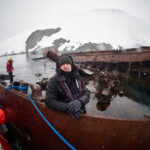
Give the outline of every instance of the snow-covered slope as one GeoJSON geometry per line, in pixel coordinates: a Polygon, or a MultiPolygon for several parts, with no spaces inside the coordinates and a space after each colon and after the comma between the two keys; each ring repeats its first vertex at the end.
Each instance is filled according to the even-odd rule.
{"type": "Polygon", "coordinates": [[[73,42],[74,41],[89,42],[89,41],[98,43],[101,42],[109,43],[113,45],[114,46],[118,46],[118,45],[122,46],[126,48],[133,47],[137,44],[149,45],[150,43],[150,26],[145,24],[138,19],[125,13],[122,11],[118,10],[114,10],[100,9],[101,10],[96,10],[76,16],[73,17],[68,20],[65,23],[63,27],[65,33],[66,31],[67,35],[67,38],[72,37],[73,42]]]}
{"type": "Polygon", "coordinates": [[[26,46],[25,42],[26,40],[33,30],[31,30],[29,31],[23,32],[7,40],[3,41],[0,42],[0,55],[6,55],[4,54],[8,55],[6,54],[16,53],[25,52],[25,44],[26,46]]]}
{"type": "MultiPolygon", "coordinates": [[[[53,28],[60,27],[61,29],[60,31],[53,35],[49,37],[45,36],[42,39],[35,47],[41,47],[41,48],[54,45],[53,44],[54,40],[61,38],[65,39],[69,41],[71,41],[61,45],[58,50],[62,50],[65,48],[69,48],[74,46],[74,49],[84,44],[89,42],[96,43],[107,43],[111,44],[115,49],[119,46],[120,46],[124,48],[131,48],[141,46],[149,46],[150,44],[150,25],[149,25],[130,15],[120,10],[100,9],[99,10],[95,10],[81,14],[76,15],[66,19],[62,21],[55,27],[47,24],[47,28],[53,28]]],[[[0,42],[0,55],[4,54],[5,52],[9,53],[12,51],[14,52],[25,51],[25,42],[30,35],[33,31],[38,30],[36,29],[32,30],[32,32],[30,31],[22,33],[21,34],[14,37],[5,41],[0,42]]]]}

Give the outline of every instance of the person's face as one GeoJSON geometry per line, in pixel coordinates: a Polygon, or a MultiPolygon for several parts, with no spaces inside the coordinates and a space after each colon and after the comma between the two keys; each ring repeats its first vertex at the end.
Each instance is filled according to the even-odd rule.
{"type": "Polygon", "coordinates": [[[67,63],[65,63],[61,65],[60,68],[62,70],[66,72],[71,72],[72,69],[71,64],[67,63]]]}

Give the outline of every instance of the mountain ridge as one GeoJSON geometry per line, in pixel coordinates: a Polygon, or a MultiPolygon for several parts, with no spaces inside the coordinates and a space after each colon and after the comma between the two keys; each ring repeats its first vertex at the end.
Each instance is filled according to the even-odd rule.
{"type": "Polygon", "coordinates": [[[0,55],[9,54],[13,51],[13,52],[26,51],[26,49],[30,51],[40,48],[49,47],[58,48],[58,51],[68,50],[79,51],[81,50],[80,47],[82,47],[82,52],[87,50],[89,44],[89,51],[91,47],[90,43],[94,45],[98,44],[93,50],[104,50],[109,48],[111,49],[121,47],[125,49],[128,48],[133,48],[141,46],[150,46],[150,26],[142,22],[135,17],[132,16],[121,10],[111,9],[97,9],[90,11],[68,18],[60,23],[56,28],[50,26],[46,29],[36,29],[28,31],[16,36],[16,38],[12,38],[2,42],[0,42],[0,55]],[[37,36],[37,40],[31,38],[31,34],[39,30],[42,31],[37,36]],[[48,33],[43,33],[46,31],[51,31],[55,30],[58,31],[47,36],[48,33]],[[28,42],[30,36],[30,42],[28,42]],[[85,49],[83,48],[86,44],[85,49]],[[27,43],[32,43],[28,45],[27,43]],[[103,46],[100,45],[103,44],[103,46]],[[107,46],[110,45],[110,47],[107,46]]]}

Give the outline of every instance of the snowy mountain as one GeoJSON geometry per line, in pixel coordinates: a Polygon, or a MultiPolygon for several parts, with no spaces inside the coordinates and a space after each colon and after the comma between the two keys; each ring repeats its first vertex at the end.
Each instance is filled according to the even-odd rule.
{"type": "Polygon", "coordinates": [[[98,9],[100,10],[95,10],[73,16],[71,18],[67,18],[59,23],[55,27],[48,24],[46,28],[40,30],[35,28],[15,36],[15,37],[0,42],[0,55],[15,53],[24,52],[27,50],[31,51],[37,49],[41,49],[47,47],[51,47],[56,49],[60,51],[65,50],[74,50],[72,51],[79,50],[85,51],[96,50],[104,50],[121,47],[125,49],[128,48],[132,48],[142,46],[150,46],[150,25],[143,22],[137,18],[126,13],[120,10],[102,9],[98,9]]]}

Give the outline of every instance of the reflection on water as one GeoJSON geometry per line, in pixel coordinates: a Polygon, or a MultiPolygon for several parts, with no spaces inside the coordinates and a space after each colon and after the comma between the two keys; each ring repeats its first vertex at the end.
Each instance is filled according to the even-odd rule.
{"type": "MultiPolygon", "coordinates": [[[[150,95],[148,95],[149,92],[145,90],[139,90],[140,89],[138,86],[138,91],[133,85],[132,87],[132,82],[121,83],[121,81],[118,82],[117,86],[112,85],[110,88],[110,83],[113,81],[116,82],[111,76],[112,81],[111,82],[108,81],[108,76],[107,78],[107,82],[108,84],[103,85],[100,79],[97,80],[94,76],[87,86],[90,89],[91,93],[91,97],[90,101],[86,106],[88,114],[104,117],[122,118],[135,119],[143,119],[145,118],[150,119],[150,95]],[[97,84],[100,83],[100,85],[97,84]]],[[[103,84],[105,81],[105,76],[103,79],[103,84]]]]}
{"type": "Polygon", "coordinates": [[[100,102],[98,101],[96,106],[98,110],[103,111],[105,111],[110,105],[110,101],[107,103],[100,102]]]}
{"type": "Polygon", "coordinates": [[[142,105],[150,106],[150,84],[146,89],[142,89],[144,88],[138,84],[137,83],[135,87],[135,84],[133,82],[129,82],[128,86],[130,93],[130,94],[136,102],[140,103],[142,105]]]}

